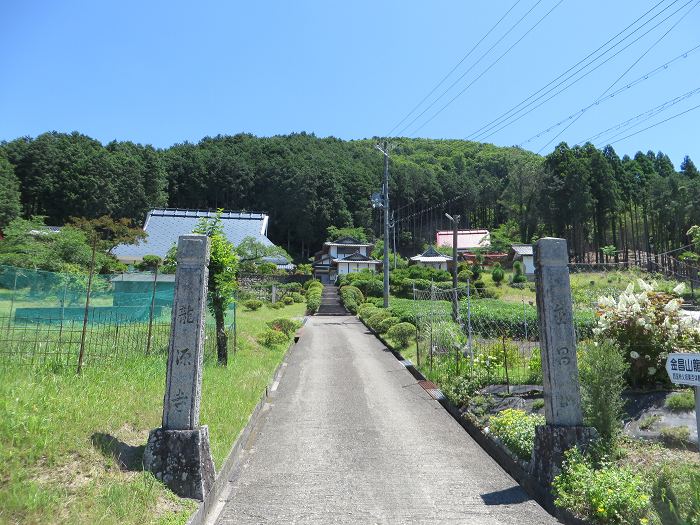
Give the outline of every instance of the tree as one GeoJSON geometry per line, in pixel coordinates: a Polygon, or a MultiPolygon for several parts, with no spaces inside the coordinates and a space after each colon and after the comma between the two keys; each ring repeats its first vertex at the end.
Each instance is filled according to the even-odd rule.
{"type": "Polygon", "coordinates": [[[234,293],[237,287],[236,279],[239,261],[233,245],[227,239],[224,232],[221,217],[223,210],[219,209],[215,217],[209,219],[205,217],[201,218],[193,233],[208,235],[211,241],[208,286],[208,305],[215,318],[216,328],[217,360],[220,365],[226,366],[228,361],[228,335],[225,328],[225,313],[234,298],[234,293]]]}
{"type": "Polygon", "coordinates": [[[364,228],[362,227],[343,227],[329,226],[327,229],[327,240],[331,242],[335,241],[344,237],[352,237],[364,243],[368,242],[368,238],[364,228]]]}
{"type": "Polygon", "coordinates": [[[14,219],[20,215],[21,211],[20,200],[19,183],[14,173],[14,168],[4,157],[0,156],[0,229],[5,227],[14,219]]]}
{"type": "Polygon", "coordinates": [[[689,156],[685,156],[683,161],[680,166],[682,174],[689,179],[700,179],[700,171],[698,170],[689,156]]]}
{"type": "Polygon", "coordinates": [[[239,245],[234,248],[235,252],[239,259],[240,268],[247,273],[263,273],[268,274],[277,272],[277,268],[275,264],[265,260],[267,258],[283,258],[289,261],[291,258],[284,249],[272,244],[265,244],[250,236],[243,239],[239,245]]]}

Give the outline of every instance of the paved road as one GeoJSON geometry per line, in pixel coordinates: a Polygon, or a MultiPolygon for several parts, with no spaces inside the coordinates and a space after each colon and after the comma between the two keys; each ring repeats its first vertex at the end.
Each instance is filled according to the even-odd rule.
{"type": "Polygon", "coordinates": [[[521,525],[558,523],[519,487],[417,383],[414,379],[354,317],[311,317],[300,340],[287,359],[288,363],[262,420],[246,446],[241,461],[233,473],[227,501],[217,520],[218,524],[251,523],[342,523],[383,524],[408,523],[517,524],[521,525]]]}

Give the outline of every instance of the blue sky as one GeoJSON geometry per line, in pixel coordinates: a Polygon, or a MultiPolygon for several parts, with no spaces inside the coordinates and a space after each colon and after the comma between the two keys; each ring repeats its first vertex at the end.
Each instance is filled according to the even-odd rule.
{"type": "MultiPolygon", "coordinates": [[[[246,132],[264,136],[302,131],[351,139],[385,135],[416,105],[516,1],[358,1],[334,2],[316,0],[233,2],[124,1],[29,1],[0,3],[2,59],[0,89],[0,140],[52,130],[79,131],[100,140],[129,140],[161,147],[210,135],[246,132]]],[[[546,145],[564,126],[528,143],[527,139],[597,100],[628,67],[630,71],[611,89],[611,93],[700,44],[700,7],[697,0],[587,0],[521,0],[496,29],[406,123],[407,124],[462,73],[473,67],[448,93],[401,135],[440,138],[466,138],[568,69],[658,3],[647,18],[665,11],[619,46],[616,51],[679,9],[675,15],[575,85],[511,125],[484,140],[500,145],[518,145],[547,154],[560,139],[574,144],[684,94],[692,94],[651,119],[617,135],[617,139],[700,104],[700,74],[700,48],[589,110],[550,144],[546,145]],[[475,63],[500,37],[532,7],[530,14],[488,54],[475,63]],[[554,6],[550,14],[497,62],[493,62],[554,6]],[[464,93],[423,127],[416,129],[470,83],[464,93]]],[[[699,109],[614,144],[619,155],[650,149],[666,152],[677,166],[687,154],[699,164],[699,109]]],[[[602,146],[612,131],[593,142],[602,146]]]]}

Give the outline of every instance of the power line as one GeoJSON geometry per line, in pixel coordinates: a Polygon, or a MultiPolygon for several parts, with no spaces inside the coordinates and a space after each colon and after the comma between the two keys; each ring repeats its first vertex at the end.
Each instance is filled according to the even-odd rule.
{"type": "Polygon", "coordinates": [[[516,1],[487,32],[457,63],[432,89],[411,111],[388,132],[384,136],[391,136],[394,130],[397,128],[419,108],[452,74],[477,48],[494,30],[506,17],[522,0],[516,0],[516,1]]]}
{"type": "Polygon", "coordinates": [[[481,55],[477,61],[473,64],[459,77],[421,112],[396,134],[400,136],[403,132],[409,128],[421,117],[428,111],[477,65],[509,34],[540,4],[544,0],[538,0],[528,11],[499,38],[485,53],[481,55]]]}
{"type": "Polygon", "coordinates": [[[670,65],[681,59],[687,58],[688,55],[700,48],[699,44],[665,63],[639,77],[625,86],[590,104],[569,115],[563,119],[545,129],[540,131],[518,145],[521,147],[560,126],[577,115],[578,113],[583,112],[601,103],[613,98],[620,93],[635,86],[640,83],[650,78],[660,72],[667,70],[670,65]]]}
{"type": "MultiPolygon", "coordinates": [[[[598,97],[597,102],[603,96],[637,64],[641,60],[657,45],[697,6],[700,0],[698,0],[695,4],[691,6],[689,10],[682,15],[671,27],[648,48],[644,52],[635,62],[631,65],[598,97]]],[[[572,120],[569,124],[543,146],[538,150],[538,154],[563,134],[567,130],[580,119],[583,113],[580,113],[577,117],[572,120]]],[[[682,9],[691,2],[686,3],[680,8],[682,9]]]]}
{"type": "Polygon", "coordinates": [[[459,92],[426,121],[412,132],[412,136],[414,135],[441,113],[477,81],[482,77],[514,48],[518,44],[529,34],[560,5],[565,0],[560,0],[548,11],[532,26],[512,45],[487,68],[463,89],[459,92]]]}
{"type": "MultiPolygon", "coordinates": [[[[600,137],[611,131],[617,131],[629,127],[635,127],[648,120],[660,113],[679,103],[700,93],[700,86],[688,92],[667,101],[655,107],[641,113],[623,122],[618,123],[605,130],[594,135],[583,141],[577,142],[578,145],[595,141],[600,137]],[[641,118],[644,117],[642,120],[633,125],[631,124],[636,120],[641,118]]],[[[607,139],[609,141],[626,131],[622,131],[613,135],[607,139]]]]}
{"type": "Polygon", "coordinates": [[[665,119],[643,129],[631,134],[625,136],[621,138],[609,143],[611,145],[631,137],[648,130],[683,115],[700,108],[700,104],[665,119]]]}
{"type": "MultiPolygon", "coordinates": [[[[675,0],[663,9],[611,47],[569,75],[568,74],[579,66],[584,63],[626,32],[667,0],[660,1],[630,24],[592,52],[558,76],[530,95],[488,123],[466,137],[468,139],[477,139],[510,119],[562,85],[579,73],[599,60],[656,18],[680,0],[675,0]],[[566,78],[547,90],[551,86],[564,77],[566,78]]],[[[571,84],[537,106],[533,110],[549,100],[574,83],[583,78],[602,65],[600,64],[571,84]]],[[[508,123],[495,131],[499,131],[509,124],[508,123]]],[[[606,62],[615,56],[612,56],[606,62]]]]}

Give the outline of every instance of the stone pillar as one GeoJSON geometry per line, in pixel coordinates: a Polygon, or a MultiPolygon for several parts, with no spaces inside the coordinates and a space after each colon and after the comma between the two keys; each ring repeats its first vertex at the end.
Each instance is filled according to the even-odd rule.
{"type": "Polygon", "coordinates": [[[545,487],[559,473],[564,452],[575,445],[586,446],[596,435],[594,429],[583,426],[583,422],[576,352],[576,344],[568,264],[567,244],[565,239],[542,238],[535,245],[536,285],[545,408],[546,425],[537,428],[531,467],[532,472],[545,487]]]}
{"type": "Polygon", "coordinates": [[[209,445],[208,427],[199,425],[199,417],[204,347],[204,327],[206,311],[209,253],[209,239],[206,235],[192,235],[179,236],[177,254],[177,265],[165,388],[162,427],[151,431],[144,456],[144,466],[179,496],[203,500],[213,484],[215,473],[209,445]]]}

